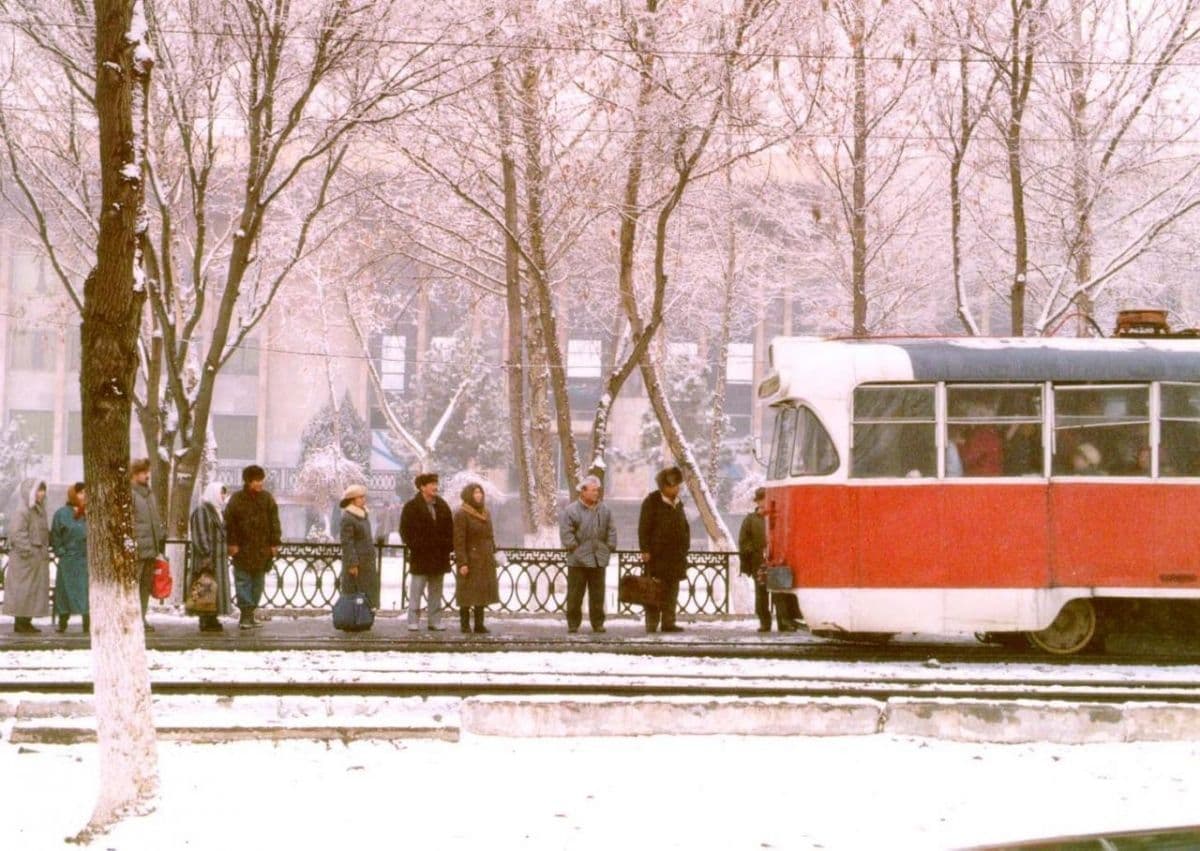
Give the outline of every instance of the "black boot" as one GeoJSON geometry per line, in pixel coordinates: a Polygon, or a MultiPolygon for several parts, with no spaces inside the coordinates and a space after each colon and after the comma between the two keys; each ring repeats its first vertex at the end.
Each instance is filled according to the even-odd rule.
{"type": "Polygon", "coordinates": [[[69,614],[60,614],[57,618],[57,623],[55,629],[56,633],[65,633],[69,619],[69,614]]]}
{"type": "Polygon", "coordinates": [[[475,606],[474,611],[475,623],[474,632],[478,634],[485,634],[490,631],[484,626],[484,606],[475,606]]]}
{"type": "Polygon", "coordinates": [[[241,609],[239,620],[239,628],[242,630],[251,630],[255,629],[257,625],[254,621],[253,614],[254,609],[249,608],[241,609]]]}
{"type": "Polygon", "coordinates": [[[470,614],[470,609],[464,606],[460,608],[460,628],[462,633],[471,633],[470,614]]]}
{"type": "Polygon", "coordinates": [[[90,615],[85,613],[82,617],[82,632],[86,634],[90,633],[90,615]]]}
{"type": "Polygon", "coordinates": [[[14,619],[14,633],[27,634],[37,634],[42,631],[33,625],[31,618],[18,617],[14,619]]]}

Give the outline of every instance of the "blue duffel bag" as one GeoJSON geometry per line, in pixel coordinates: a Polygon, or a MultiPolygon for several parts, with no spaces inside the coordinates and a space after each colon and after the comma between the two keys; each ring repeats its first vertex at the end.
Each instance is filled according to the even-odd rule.
{"type": "Polygon", "coordinates": [[[367,595],[361,592],[342,593],[333,607],[332,615],[334,627],[339,630],[353,632],[369,630],[373,624],[375,615],[367,595]]]}

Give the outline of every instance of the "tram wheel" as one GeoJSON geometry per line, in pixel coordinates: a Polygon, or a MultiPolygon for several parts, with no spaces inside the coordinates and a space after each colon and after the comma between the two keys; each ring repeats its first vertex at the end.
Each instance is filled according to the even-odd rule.
{"type": "Polygon", "coordinates": [[[1065,604],[1050,626],[1040,631],[1033,631],[1026,633],[1029,640],[1035,647],[1052,654],[1067,655],[1079,652],[1088,646],[1096,635],[1098,620],[1095,607],[1090,599],[1081,598],[1072,600],[1065,604]]]}

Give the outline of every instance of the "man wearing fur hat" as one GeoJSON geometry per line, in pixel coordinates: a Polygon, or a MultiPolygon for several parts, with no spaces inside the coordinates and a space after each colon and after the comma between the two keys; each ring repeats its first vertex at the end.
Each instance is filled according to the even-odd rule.
{"type": "Polygon", "coordinates": [[[379,585],[376,567],[376,555],[369,513],[366,506],[367,491],[364,485],[355,484],[347,487],[340,502],[342,513],[340,525],[340,541],[342,549],[342,561],[341,592],[346,593],[360,592],[366,594],[371,608],[377,608],[379,603],[379,585]]]}
{"type": "Polygon", "coordinates": [[[281,542],[281,528],[277,504],[271,494],[264,489],[266,474],[261,466],[251,465],[243,469],[243,489],[233,494],[226,507],[224,515],[228,553],[233,563],[237,603],[241,613],[239,623],[240,629],[255,629],[258,625],[253,618],[264,590],[265,575],[271,568],[281,542]]]}
{"type": "Polygon", "coordinates": [[[408,571],[410,575],[408,602],[407,625],[410,631],[417,631],[422,596],[428,592],[428,630],[441,631],[440,621],[444,576],[450,569],[450,555],[453,550],[453,517],[450,507],[438,494],[439,481],[437,473],[422,473],[415,478],[417,494],[404,505],[401,515],[400,528],[401,537],[408,550],[408,571]]]}

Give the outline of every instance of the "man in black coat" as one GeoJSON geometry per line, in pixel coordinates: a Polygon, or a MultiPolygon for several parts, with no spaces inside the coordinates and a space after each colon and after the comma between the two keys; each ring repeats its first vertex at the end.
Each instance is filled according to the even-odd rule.
{"type": "Polygon", "coordinates": [[[755,583],[755,611],[760,623],[759,632],[769,632],[771,628],[771,603],[774,602],[779,631],[797,631],[798,604],[794,595],[790,593],[769,594],[766,584],[764,557],[767,548],[766,503],[766,489],[761,487],[754,492],[755,511],[745,517],[739,531],[738,545],[741,573],[751,578],[755,583]]]}
{"type": "Polygon", "coordinates": [[[440,624],[444,576],[450,569],[450,555],[453,550],[453,515],[447,503],[438,496],[439,479],[436,473],[423,473],[414,479],[418,493],[403,506],[400,522],[400,536],[408,549],[408,571],[410,575],[407,621],[409,631],[417,631],[422,595],[428,593],[428,630],[442,631],[440,624]]]}
{"type": "Polygon", "coordinates": [[[243,489],[233,494],[225,508],[224,516],[228,554],[233,562],[236,597],[240,613],[239,627],[243,629],[255,629],[258,625],[254,619],[254,611],[258,606],[264,590],[266,574],[271,568],[281,542],[281,529],[278,508],[273,496],[264,489],[266,474],[261,466],[251,465],[243,469],[243,489]]]}
{"type": "Polygon", "coordinates": [[[683,628],[676,625],[676,609],[680,583],[686,577],[688,552],[690,541],[690,529],[679,494],[683,480],[682,471],[677,467],[670,467],[659,472],[656,477],[658,489],[647,496],[641,506],[638,530],[639,547],[646,574],[660,580],[664,590],[661,606],[645,606],[646,632],[651,633],[657,632],[661,623],[661,632],[680,632],[683,628]]]}

